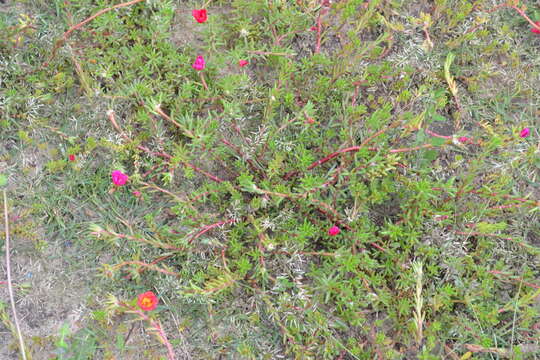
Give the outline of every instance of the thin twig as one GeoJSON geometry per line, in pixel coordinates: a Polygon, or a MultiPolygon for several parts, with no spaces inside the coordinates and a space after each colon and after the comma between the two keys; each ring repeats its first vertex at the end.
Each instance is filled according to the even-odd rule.
{"type": "Polygon", "coordinates": [[[141,2],[146,0],[134,0],[127,2],[118,4],[108,8],[103,9],[79,23],[71,27],[63,34],[62,39],[56,41],[55,45],[52,50],[51,55],[47,62],[43,64],[44,67],[48,65],[52,60],[55,56],[58,49],[65,43],[72,32],[79,29],[99,16],[103,14],[118,8],[125,7],[141,2]]]}
{"type": "Polygon", "coordinates": [[[7,279],[8,291],[15,325],[19,342],[19,345],[23,360],[27,360],[25,346],[20,327],[16,310],[13,289],[11,276],[10,253],[10,245],[9,226],[8,213],[7,198],[7,194],[6,189],[3,189],[4,214],[5,226],[5,239],[6,267],[7,279]]]}
{"type": "Polygon", "coordinates": [[[118,4],[108,8],[100,10],[93,15],[89,17],[83,21],[73,26],[69,29],[63,34],[63,39],[65,42],[72,32],[78,29],[79,29],[99,16],[107,12],[111,11],[115,9],[132,5],[146,0],[133,0],[128,2],[118,4]]]}

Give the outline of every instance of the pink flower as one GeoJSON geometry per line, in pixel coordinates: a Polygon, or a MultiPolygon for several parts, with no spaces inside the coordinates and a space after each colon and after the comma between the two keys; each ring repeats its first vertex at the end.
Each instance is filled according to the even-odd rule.
{"type": "MultiPolygon", "coordinates": [[[[540,30],[537,28],[533,27],[532,29],[531,27],[531,32],[535,33],[536,34],[540,34],[540,30]]],[[[540,21],[536,21],[535,24],[540,27],[540,21]]]]}
{"type": "Polygon", "coordinates": [[[317,31],[317,26],[313,26],[311,27],[310,27],[309,31],[317,31]]]}
{"type": "Polygon", "coordinates": [[[207,10],[205,9],[195,9],[193,10],[192,11],[192,15],[197,22],[199,23],[203,23],[207,21],[207,10]]]}
{"type": "Polygon", "coordinates": [[[68,157],[68,158],[70,162],[74,162],[76,159],[74,154],[70,154],[68,157]]]}
{"type": "Polygon", "coordinates": [[[128,180],[128,175],[125,174],[118,170],[114,170],[111,174],[113,184],[117,186],[121,186],[125,184],[128,180]]]}
{"type": "Polygon", "coordinates": [[[132,192],[133,195],[138,198],[141,197],[142,193],[139,191],[136,190],[132,192]]]}
{"type": "Polygon", "coordinates": [[[205,61],[203,57],[199,55],[196,59],[192,66],[195,70],[199,71],[204,69],[205,67],[205,61]]]}
{"type": "Polygon", "coordinates": [[[244,67],[244,66],[248,65],[249,62],[246,60],[239,60],[238,64],[239,64],[240,67],[244,67]]]}
{"type": "Polygon", "coordinates": [[[526,127],[521,130],[520,135],[521,138],[525,138],[529,136],[530,134],[530,129],[526,127]]]}
{"type": "Polygon", "coordinates": [[[447,215],[434,215],[433,217],[435,221],[440,221],[448,219],[450,217],[447,215]]]}
{"type": "Polygon", "coordinates": [[[335,225],[333,226],[328,230],[328,234],[331,236],[335,236],[339,234],[341,230],[340,230],[338,226],[335,225]]]}
{"type": "Polygon", "coordinates": [[[458,138],[458,141],[465,144],[472,143],[472,140],[470,138],[463,136],[458,138]]]}

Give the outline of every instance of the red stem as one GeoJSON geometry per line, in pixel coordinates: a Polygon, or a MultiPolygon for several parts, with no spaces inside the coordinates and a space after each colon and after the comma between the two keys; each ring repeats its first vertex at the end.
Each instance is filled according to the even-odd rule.
{"type": "Polygon", "coordinates": [[[540,26],[538,25],[534,22],[526,15],[524,11],[515,5],[509,5],[508,3],[504,3],[496,6],[487,12],[492,13],[504,7],[512,8],[513,9],[519,13],[522,17],[532,25],[534,29],[540,30],[540,26]]]}
{"type": "Polygon", "coordinates": [[[321,42],[322,19],[322,15],[326,14],[328,10],[325,6],[325,1],[321,1],[321,8],[319,11],[317,19],[317,27],[316,25],[317,31],[316,44],[314,52],[315,54],[320,52],[321,42]]]}
{"type": "Polygon", "coordinates": [[[226,224],[232,223],[235,221],[232,219],[228,219],[230,220],[222,221],[209,225],[207,225],[203,226],[202,230],[201,230],[191,238],[191,239],[187,242],[191,244],[191,242],[201,236],[205,233],[216,227],[226,224]]]}
{"type": "Polygon", "coordinates": [[[133,0],[131,1],[115,5],[111,7],[104,9],[101,10],[97,12],[93,15],[89,17],[88,18],[67,30],[63,35],[63,39],[66,40],[73,31],[79,29],[86,24],[90,22],[99,16],[105,13],[115,9],[132,5],[146,0],[133,0]]]}
{"type": "MultiPolygon", "coordinates": [[[[171,257],[175,255],[165,255],[160,257],[159,257],[151,262],[149,265],[155,265],[158,263],[171,257]]],[[[146,270],[146,268],[145,267],[141,267],[136,271],[140,274],[146,270]]],[[[129,274],[123,277],[126,279],[129,280],[133,277],[131,276],[133,275],[129,274]]]]}
{"type": "Polygon", "coordinates": [[[316,161],[309,165],[307,169],[310,170],[317,166],[318,166],[336,157],[341,154],[349,152],[354,152],[359,151],[361,147],[359,146],[354,146],[352,147],[351,147],[336,151],[336,152],[332,153],[324,158],[316,161]]]}
{"type": "MultiPolygon", "coordinates": [[[[225,181],[218,177],[211,174],[189,163],[185,162],[180,162],[185,166],[189,167],[198,172],[202,174],[216,182],[220,183],[225,181]]],[[[128,136],[124,133],[118,124],[115,119],[115,114],[113,110],[109,110],[107,113],[109,119],[114,127],[126,141],[131,141],[128,136]]],[[[155,152],[146,147],[142,145],[138,145],[137,148],[151,155],[161,157],[170,160],[174,157],[165,152],[155,152]]]]}
{"type": "Polygon", "coordinates": [[[517,11],[520,15],[530,23],[535,29],[540,30],[540,25],[538,25],[529,18],[525,13],[525,12],[516,6],[514,5],[510,6],[510,7],[517,11]]]}
{"type": "Polygon", "coordinates": [[[452,136],[448,136],[440,135],[436,133],[431,131],[428,129],[426,129],[425,132],[430,135],[436,137],[445,139],[449,140],[447,139],[452,139],[452,136]]]}
{"type": "Polygon", "coordinates": [[[425,148],[431,148],[435,146],[432,144],[424,144],[419,146],[408,148],[393,149],[389,150],[389,153],[396,153],[413,151],[418,150],[425,148]]]}
{"type": "Polygon", "coordinates": [[[205,80],[204,75],[202,72],[199,72],[200,78],[204,88],[205,88],[206,91],[210,90],[209,89],[205,80]]]}
{"type": "Polygon", "coordinates": [[[166,335],[159,321],[154,320],[147,316],[143,311],[139,309],[122,302],[118,304],[139,315],[142,319],[148,322],[151,326],[153,331],[155,331],[158,338],[167,348],[167,356],[168,360],[174,360],[176,359],[173,348],[171,344],[168,340],[166,335]]]}
{"type": "Polygon", "coordinates": [[[243,153],[240,148],[234,145],[227,140],[223,138],[222,137],[221,142],[226,145],[232,149],[243,159],[247,162],[253,172],[260,174],[258,175],[264,178],[264,173],[261,173],[252,160],[247,157],[243,153]]]}
{"type": "MultiPolygon", "coordinates": [[[[355,152],[360,150],[364,146],[360,145],[361,146],[355,146],[339,150],[329,155],[322,159],[315,161],[306,169],[310,170],[317,166],[318,166],[336,157],[341,154],[349,152],[355,152]]],[[[413,151],[418,150],[425,148],[431,148],[435,146],[432,144],[424,144],[419,146],[407,148],[390,149],[388,152],[391,153],[396,153],[413,151]]],[[[372,150],[377,150],[375,149],[369,149],[372,150]]]]}
{"type": "Polygon", "coordinates": [[[321,19],[321,14],[320,10],[318,15],[317,22],[317,31],[316,44],[315,48],[314,53],[318,53],[320,52],[321,38],[321,26],[322,28],[321,19]]]}

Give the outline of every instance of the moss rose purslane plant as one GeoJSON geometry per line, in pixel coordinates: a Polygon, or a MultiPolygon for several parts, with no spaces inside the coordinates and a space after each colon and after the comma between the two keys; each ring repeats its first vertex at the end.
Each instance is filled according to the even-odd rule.
{"type": "MultiPolygon", "coordinates": [[[[66,336],[65,358],[90,357],[115,348],[124,357],[163,358],[167,328],[175,351],[189,358],[287,358],[332,360],[341,359],[436,359],[476,357],[514,357],[530,348],[539,315],[532,301],[538,288],[537,244],[538,202],[534,196],[537,167],[537,36],[529,32],[533,0],[507,1],[438,1],[426,10],[408,1],[224,1],[184,4],[178,1],[79,1],[55,2],[46,16],[0,15],[6,39],[0,39],[0,52],[7,65],[2,80],[6,87],[1,127],[0,167],[12,168],[12,159],[19,159],[13,174],[48,191],[13,200],[23,219],[13,222],[18,235],[38,233],[25,220],[42,221],[48,233],[71,239],[81,234],[81,225],[92,220],[91,241],[80,242],[85,263],[102,265],[103,280],[90,291],[115,291],[132,299],[120,307],[144,321],[161,342],[139,341],[144,332],[120,326],[128,318],[99,303],[90,331],[66,336]],[[37,175],[26,159],[36,151],[46,163],[37,175]],[[61,34],[52,51],[42,33],[61,34]],[[114,330],[123,344],[108,337],[114,330]]],[[[26,0],[25,13],[48,7],[49,2],[26,0]]]]}

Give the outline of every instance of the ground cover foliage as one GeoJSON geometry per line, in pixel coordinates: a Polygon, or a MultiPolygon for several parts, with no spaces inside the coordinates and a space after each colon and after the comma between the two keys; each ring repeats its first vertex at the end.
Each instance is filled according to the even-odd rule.
{"type": "MultiPolygon", "coordinates": [[[[33,1],[9,2],[0,11],[1,117],[0,172],[8,176],[14,249],[16,293],[29,355],[36,359],[281,359],[530,359],[539,357],[539,181],[540,37],[520,12],[540,22],[540,9],[535,1],[456,0],[208,1],[206,21],[196,22],[191,12],[204,4],[189,1],[147,0],[110,10],[66,34],[67,30],[99,11],[121,3],[113,0],[33,1]],[[157,295],[160,305],[148,313],[136,309],[137,295],[149,291],[157,295]],[[50,264],[35,275],[48,281],[25,280],[25,268],[39,261],[50,264]],[[117,170],[130,177],[126,184],[113,185],[110,172],[117,170]],[[205,67],[198,71],[193,65],[198,55],[204,57],[205,67]],[[63,286],[55,287],[58,276],[64,277],[63,286]]],[[[2,294],[0,312],[6,340],[2,345],[13,359],[20,355],[6,299],[2,294]]]]}

